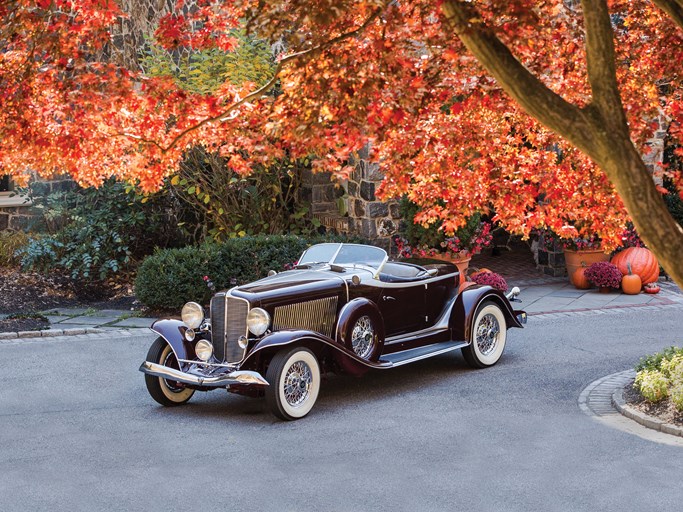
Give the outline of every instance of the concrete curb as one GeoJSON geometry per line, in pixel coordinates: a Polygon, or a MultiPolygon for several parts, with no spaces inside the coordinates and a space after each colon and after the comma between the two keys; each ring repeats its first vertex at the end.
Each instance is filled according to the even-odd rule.
{"type": "MultiPolygon", "coordinates": [[[[683,437],[683,428],[676,425],[665,423],[658,419],[642,412],[627,404],[624,398],[624,394],[625,386],[614,390],[611,399],[612,405],[624,416],[648,428],[668,434],[683,437]]],[[[633,385],[631,380],[627,385],[633,385]]]]}
{"type": "Polygon", "coordinates": [[[59,338],[73,336],[91,335],[99,337],[103,335],[112,336],[130,336],[137,331],[147,334],[148,329],[144,328],[114,329],[86,328],[74,328],[72,329],[53,329],[38,331],[0,332],[0,343],[23,341],[37,341],[46,338],[59,338]]]}

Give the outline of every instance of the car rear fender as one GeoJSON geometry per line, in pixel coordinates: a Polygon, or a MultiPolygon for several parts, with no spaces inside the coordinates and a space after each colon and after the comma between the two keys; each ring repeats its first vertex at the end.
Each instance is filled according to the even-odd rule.
{"type": "Polygon", "coordinates": [[[469,341],[471,338],[471,331],[474,321],[474,317],[479,306],[485,301],[489,301],[493,302],[499,306],[505,317],[507,327],[523,327],[519,321],[516,313],[512,308],[509,301],[502,292],[489,286],[476,285],[467,288],[458,295],[451,311],[451,315],[449,323],[452,333],[452,340],[458,340],[469,341]]]}
{"type": "Polygon", "coordinates": [[[276,352],[286,347],[295,346],[304,346],[312,351],[320,360],[329,355],[347,372],[356,375],[361,375],[371,368],[381,368],[388,367],[387,363],[370,362],[361,358],[330,338],[313,331],[303,330],[281,330],[268,335],[261,339],[248,354],[244,361],[240,364],[241,368],[257,367],[259,357],[263,362],[263,355],[267,361],[276,352]]]}
{"type": "Polygon", "coordinates": [[[162,319],[154,322],[150,328],[154,332],[163,338],[171,347],[177,359],[184,359],[189,360],[194,359],[195,355],[194,348],[192,344],[186,340],[184,336],[185,332],[188,328],[182,321],[174,319],[162,319]]]}

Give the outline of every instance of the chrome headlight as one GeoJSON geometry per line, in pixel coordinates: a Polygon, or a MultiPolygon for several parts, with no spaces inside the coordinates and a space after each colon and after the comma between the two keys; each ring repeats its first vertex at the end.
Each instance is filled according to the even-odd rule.
{"type": "Polygon", "coordinates": [[[250,310],[247,316],[247,325],[250,332],[257,336],[264,334],[267,330],[270,324],[270,316],[266,311],[260,308],[255,308],[250,310]]]}
{"type": "Polygon", "coordinates": [[[201,360],[205,362],[209,360],[213,353],[213,345],[209,341],[205,340],[199,340],[195,346],[195,353],[197,357],[201,360]]]}
{"type": "Polygon", "coordinates": [[[204,311],[202,307],[198,304],[194,302],[187,302],[183,307],[181,311],[181,319],[186,325],[192,329],[196,329],[200,327],[204,319],[204,311]]]}

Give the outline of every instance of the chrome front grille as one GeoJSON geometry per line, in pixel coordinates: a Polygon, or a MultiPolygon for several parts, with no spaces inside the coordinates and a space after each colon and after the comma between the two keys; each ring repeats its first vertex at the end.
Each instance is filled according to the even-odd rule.
{"type": "Polygon", "coordinates": [[[212,337],[214,348],[214,355],[218,360],[230,363],[242,361],[244,354],[244,349],[240,348],[237,342],[239,337],[247,335],[246,319],[249,309],[249,303],[245,300],[231,297],[224,294],[218,294],[212,299],[210,307],[211,311],[212,337]]]}
{"type": "Polygon", "coordinates": [[[276,307],[274,313],[273,326],[273,330],[290,329],[303,329],[316,331],[331,338],[335,322],[338,297],[335,296],[283,306],[276,307]]]}

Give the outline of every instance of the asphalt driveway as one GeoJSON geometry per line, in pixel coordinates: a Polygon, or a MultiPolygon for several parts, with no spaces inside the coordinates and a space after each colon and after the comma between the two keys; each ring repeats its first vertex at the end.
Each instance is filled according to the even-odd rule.
{"type": "Polygon", "coordinates": [[[324,384],[316,407],[307,419],[290,423],[276,421],[261,401],[220,392],[197,393],[188,406],[165,410],[150,399],[138,368],[153,338],[145,334],[114,339],[99,337],[2,342],[0,350],[0,511],[120,510],[331,511],[387,510],[552,511],[680,511],[683,503],[683,448],[658,444],[608,427],[582,413],[576,402],[581,391],[592,380],[630,367],[643,355],[683,341],[683,308],[673,306],[656,310],[635,309],[567,318],[531,317],[527,329],[512,331],[503,361],[489,370],[470,371],[460,355],[446,355],[390,371],[370,373],[361,379],[331,376],[324,384]]]}

